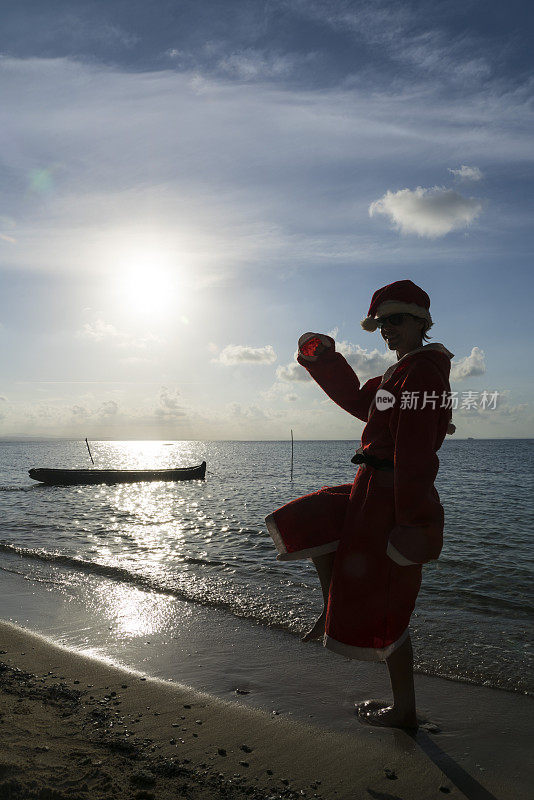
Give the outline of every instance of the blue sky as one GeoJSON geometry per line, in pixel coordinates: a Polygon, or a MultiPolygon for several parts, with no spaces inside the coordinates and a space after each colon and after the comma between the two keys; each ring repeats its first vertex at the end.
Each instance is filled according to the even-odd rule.
{"type": "Polygon", "coordinates": [[[296,340],[304,330],[332,332],[362,380],[381,373],[392,362],[378,336],[359,328],[375,288],[408,277],[429,291],[434,320],[433,337],[453,351],[453,390],[500,392],[496,410],[457,410],[458,436],[532,436],[534,416],[527,321],[531,317],[532,279],[532,13],[527,3],[459,2],[322,2],[291,0],[231,2],[107,2],[21,2],[5,10],[0,36],[0,80],[2,89],[0,230],[2,377],[0,388],[0,436],[29,435],[130,438],[286,438],[291,427],[298,438],[358,438],[363,426],[329,402],[294,361],[296,340]]]}

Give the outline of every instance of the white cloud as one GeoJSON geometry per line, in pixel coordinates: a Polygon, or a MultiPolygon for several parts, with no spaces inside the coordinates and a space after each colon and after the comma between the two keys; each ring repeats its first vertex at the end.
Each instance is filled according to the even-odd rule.
{"type": "MultiPolygon", "coordinates": [[[[480,407],[483,391],[478,392],[476,399],[477,405],[468,409],[460,407],[453,411],[453,421],[456,426],[456,432],[452,439],[469,437],[482,438],[528,438],[532,436],[534,420],[533,404],[513,402],[509,392],[505,390],[498,393],[496,408],[492,404],[484,409],[480,407]]],[[[486,390],[489,399],[496,390],[492,388],[486,390]]],[[[463,399],[461,395],[459,399],[460,405],[463,399]]]]}
{"type": "Polygon", "coordinates": [[[285,382],[306,382],[312,380],[305,368],[295,361],[286,365],[277,367],[276,372],[276,376],[277,380],[285,382]]]}
{"type": "Polygon", "coordinates": [[[293,0],[293,4],[302,14],[319,20],[349,35],[359,44],[362,40],[378,51],[382,56],[380,61],[386,64],[389,59],[416,68],[408,73],[411,86],[417,78],[427,81],[432,74],[439,76],[440,85],[459,82],[465,90],[466,84],[477,86],[491,75],[491,65],[484,53],[480,52],[477,38],[464,32],[459,36],[451,38],[450,32],[438,25],[423,28],[420,13],[406,4],[386,2],[338,3],[326,3],[319,0],[293,0]]]}
{"type": "Polygon", "coordinates": [[[85,323],[77,333],[77,338],[94,343],[104,343],[107,345],[112,344],[122,348],[132,348],[143,350],[155,345],[161,344],[163,340],[150,332],[140,337],[131,335],[126,332],[118,330],[115,326],[99,318],[91,322],[85,323]]]}
{"type": "MultiPolygon", "coordinates": [[[[342,354],[353,368],[361,382],[384,373],[389,366],[396,360],[394,354],[390,352],[381,352],[376,348],[370,351],[347,341],[336,342],[336,350],[342,354]]],[[[278,367],[276,371],[277,380],[288,383],[297,382],[306,382],[312,380],[307,370],[296,361],[286,365],[278,367]]]]}
{"type": "MultiPolygon", "coordinates": [[[[172,423],[188,416],[188,412],[181,403],[179,391],[162,385],[155,400],[154,394],[132,397],[129,392],[123,392],[121,404],[116,400],[108,398],[99,401],[95,395],[86,396],[81,402],[70,406],[71,417],[76,423],[87,422],[95,424],[119,423],[125,427],[129,424],[143,424],[157,432],[161,424],[172,423]]],[[[48,408],[52,409],[62,405],[56,398],[48,408]]]]}
{"type": "Polygon", "coordinates": [[[187,415],[183,408],[179,399],[179,394],[178,390],[172,391],[167,387],[163,386],[160,392],[158,405],[156,409],[156,416],[166,420],[170,420],[179,417],[184,417],[187,415]]]}
{"type": "MultiPolygon", "coordinates": [[[[280,409],[280,403],[291,403],[302,398],[297,393],[298,385],[296,381],[286,380],[280,376],[279,370],[282,370],[282,376],[286,367],[278,367],[277,374],[275,382],[268,388],[259,392],[256,396],[261,399],[266,406],[273,406],[280,409]],[[288,387],[288,383],[293,384],[288,387]]],[[[311,380],[308,373],[302,368],[300,368],[304,375],[304,380],[309,383],[311,380]]],[[[295,363],[296,368],[301,366],[295,363]]]]}
{"type": "MultiPolygon", "coordinates": [[[[89,420],[98,422],[99,421],[106,422],[116,418],[120,411],[119,404],[114,400],[104,400],[98,406],[91,408],[86,405],[76,404],[70,407],[70,412],[73,420],[80,422],[89,420]]],[[[48,414],[51,415],[53,406],[48,409],[48,414]]],[[[55,411],[57,414],[57,407],[55,411]]]]}
{"type": "Polygon", "coordinates": [[[234,402],[229,405],[229,412],[231,417],[239,419],[255,421],[268,420],[269,416],[265,411],[255,404],[252,404],[248,406],[244,406],[238,402],[234,402]]]}
{"type": "Polygon", "coordinates": [[[336,348],[346,359],[353,368],[361,382],[373,377],[384,374],[387,368],[396,361],[396,355],[390,351],[382,352],[375,348],[370,351],[357,345],[352,344],[346,341],[341,341],[336,344],[336,348]]]}
{"type": "Polygon", "coordinates": [[[451,364],[451,381],[459,381],[468,377],[485,374],[486,370],[484,351],[475,345],[471,351],[470,355],[457,360],[453,360],[451,364]]]}
{"type": "Polygon", "coordinates": [[[461,167],[457,169],[449,168],[448,170],[452,175],[461,180],[468,181],[480,181],[484,177],[482,172],[479,168],[475,166],[461,165],[461,167]]]}
{"type": "Polygon", "coordinates": [[[116,416],[119,411],[119,407],[117,402],[112,400],[108,400],[103,402],[97,410],[96,414],[99,419],[105,420],[116,416]]]}
{"type": "Polygon", "coordinates": [[[431,188],[418,187],[414,190],[404,189],[394,192],[388,190],[384,196],[370,205],[369,212],[371,217],[377,214],[386,215],[393,223],[395,228],[404,234],[415,234],[421,237],[434,238],[444,236],[452,231],[465,228],[473,222],[482,210],[482,204],[476,198],[466,198],[453,190],[436,186],[431,188]]]}
{"type": "Polygon", "coordinates": [[[247,364],[271,364],[275,362],[277,358],[275,351],[271,345],[256,348],[242,345],[227,345],[220,353],[218,357],[213,360],[224,365],[247,364]]]}
{"type": "MultiPolygon", "coordinates": [[[[83,388],[78,396],[67,403],[56,395],[47,401],[16,401],[7,406],[5,419],[0,420],[1,435],[49,435],[98,440],[102,438],[175,438],[179,428],[180,438],[215,439],[288,439],[290,427],[294,429],[295,439],[317,438],[352,439],[358,436],[364,425],[349,415],[341,414],[334,404],[319,391],[299,396],[297,405],[285,395],[289,389],[285,383],[285,391],[279,395],[277,406],[263,398],[260,402],[205,405],[196,401],[193,408],[180,409],[178,392],[168,388],[164,403],[167,408],[178,413],[156,413],[156,407],[164,409],[160,402],[162,389],[132,397],[131,388],[104,394],[101,389],[94,393],[83,388]]],[[[532,435],[533,409],[531,404],[518,402],[509,391],[503,390],[499,394],[496,410],[458,409],[453,412],[458,437],[468,436],[525,438],[532,435]]],[[[487,389],[490,395],[498,387],[492,386],[487,389]]]]}
{"type": "Polygon", "coordinates": [[[282,77],[291,73],[298,59],[294,56],[286,54],[281,55],[250,48],[226,56],[218,62],[219,69],[242,80],[252,80],[260,78],[275,78],[282,77]]]}
{"type": "Polygon", "coordinates": [[[99,342],[107,340],[111,340],[122,339],[123,337],[115,327],[101,319],[98,319],[93,322],[85,323],[82,328],[78,333],[78,337],[95,342],[99,342]]]}

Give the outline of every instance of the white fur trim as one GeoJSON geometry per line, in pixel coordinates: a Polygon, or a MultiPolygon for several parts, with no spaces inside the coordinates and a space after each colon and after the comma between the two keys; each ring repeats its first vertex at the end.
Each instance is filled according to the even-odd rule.
{"type": "Polygon", "coordinates": [[[396,301],[385,301],[378,306],[375,317],[368,316],[360,323],[362,328],[367,331],[372,332],[377,329],[376,318],[397,313],[406,313],[426,320],[429,324],[427,330],[433,325],[432,319],[429,311],[423,307],[421,307],[416,304],[412,304],[396,301]]]}
{"type": "Polygon", "coordinates": [[[277,524],[274,518],[274,514],[270,513],[265,519],[265,523],[268,531],[280,555],[287,553],[287,550],[278,528],[277,524]]]}
{"type": "Polygon", "coordinates": [[[277,560],[282,561],[286,561],[306,559],[312,559],[319,556],[337,551],[339,540],[335,540],[335,541],[309,548],[307,548],[293,552],[278,553],[277,560]]]}
{"type": "Polygon", "coordinates": [[[325,647],[347,658],[356,659],[366,661],[385,661],[396,649],[402,645],[408,636],[410,628],[406,628],[398,640],[397,640],[385,648],[366,648],[353,646],[340,642],[325,634],[323,642],[325,647]]]}
{"type": "Polygon", "coordinates": [[[273,514],[269,514],[265,519],[267,529],[278,551],[277,560],[283,561],[296,560],[311,558],[336,551],[339,543],[339,540],[293,552],[288,552],[275,520],[273,514]]]}
{"type": "Polygon", "coordinates": [[[415,316],[426,320],[431,325],[433,324],[430,312],[425,308],[413,303],[407,303],[396,301],[385,301],[378,306],[376,311],[375,318],[389,315],[397,313],[402,313],[411,314],[415,316]]]}
{"type": "Polygon", "coordinates": [[[389,542],[388,543],[386,553],[388,557],[392,559],[396,563],[401,566],[413,565],[418,562],[413,562],[409,560],[404,556],[389,542]]]}
{"type": "MultiPolygon", "coordinates": [[[[441,343],[433,343],[422,346],[421,350],[427,350],[431,349],[442,353],[451,359],[455,356],[441,343]]],[[[411,352],[418,352],[419,349],[416,350],[411,352]]]]}

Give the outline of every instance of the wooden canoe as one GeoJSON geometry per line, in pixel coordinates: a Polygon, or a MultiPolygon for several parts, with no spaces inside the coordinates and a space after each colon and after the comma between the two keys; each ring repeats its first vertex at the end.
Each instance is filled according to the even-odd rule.
{"type": "Polygon", "coordinates": [[[29,475],[32,479],[49,485],[60,486],[96,484],[106,484],[129,483],[151,481],[177,481],[199,479],[205,479],[206,464],[204,460],[201,465],[183,468],[160,470],[125,470],[83,469],[60,469],[34,468],[29,470],[29,475]]]}

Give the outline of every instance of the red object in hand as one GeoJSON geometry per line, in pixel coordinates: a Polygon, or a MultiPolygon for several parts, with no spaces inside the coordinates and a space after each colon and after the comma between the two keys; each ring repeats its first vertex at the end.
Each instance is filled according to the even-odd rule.
{"type": "Polygon", "coordinates": [[[312,357],[316,357],[326,348],[322,341],[318,336],[313,336],[315,337],[309,339],[300,346],[300,351],[303,356],[312,357]]]}

